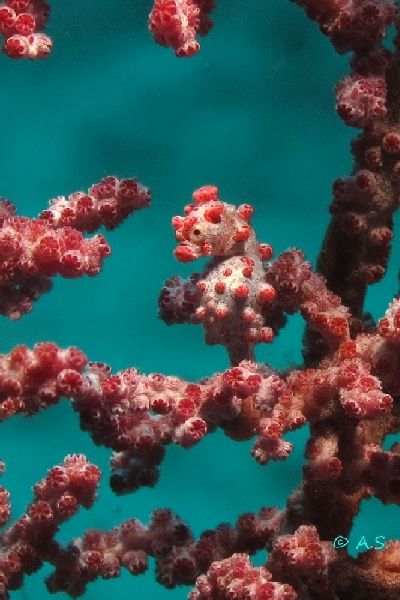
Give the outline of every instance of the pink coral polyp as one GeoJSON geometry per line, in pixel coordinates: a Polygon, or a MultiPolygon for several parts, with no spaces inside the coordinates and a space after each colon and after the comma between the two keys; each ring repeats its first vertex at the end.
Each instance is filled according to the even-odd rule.
{"type": "Polygon", "coordinates": [[[197,35],[206,35],[212,24],[209,15],[214,6],[214,0],[156,0],[149,17],[149,28],[156,42],[162,45],[173,48],[177,57],[187,57],[195,54],[200,50],[200,45],[196,38],[197,35]]]}

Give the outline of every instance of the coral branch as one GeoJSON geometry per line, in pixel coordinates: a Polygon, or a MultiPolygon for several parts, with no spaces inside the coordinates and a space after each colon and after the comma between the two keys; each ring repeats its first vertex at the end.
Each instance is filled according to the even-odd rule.
{"type": "Polygon", "coordinates": [[[329,568],[336,558],[336,553],[330,541],[321,541],[316,528],[312,526],[301,526],[292,534],[281,536],[274,542],[267,566],[275,578],[291,584],[296,591],[298,598],[314,597],[325,598],[333,598],[332,591],[332,586],[329,576],[329,568]]]}
{"type": "Polygon", "coordinates": [[[200,49],[200,45],[196,38],[196,35],[205,36],[213,24],[208,14],[214,9],[214,0],[155,0],[154,6],[149,16],[149,28],[155,41],[161,45],[170,47],[174,49],[176,56],[181,57],[191,56],[197,53],[200,49]]]}
{"type": "Polygon", "coordinates": [[[364,132],[353,142],[354,174],[351,178],[337,180],[333,187],[334,200],[331,206],[332,220],[319,259],[318,268],[327,278],[328,287],[336,292],[350,308],[354,317],[360,319],[367,285],[377,282],[381,279],[386,269],[392,235],[392,214],[397,209],[399,188],[396,172],[397,159],[400,152],[400,145],[396,146],[396,138],[399,121],[393,121],[394,114],[391,107],[399,99],[393,97],[393,86],[398,86],[399,61],[384,51],[378,54],[358,56],[353,62],[354,68],[362,70],[362,74],[357,73],[343,80],[337,88],[337,109],[348,125],[364,128],[364,132]],[[382,77],[387,72],[387,78],[382,77]]]}
{"type": "Polygon", "coordinates": [[[107,177],[91,187],[87,193],[77,192],[69,195],[67,199],[62,195],[49,201],[49,208],[40,213],[39,219],[48,220],[55,228],[66,227],[72,227],[82,232],[92,232],[103,226],[108,230],[114,229],[131,214],[135,211],[149,206],[151,197],[148,189],[143,186],[135,179],[129,179],[119,180],[115,177],[107,177]]]}
{"type": "Polygon", "coordinates": [[[189,594],[189,600],[217,600],[221,598],[228,598],[234,600],[244,600],[250,597],[255,600],[263,600],[267,598],[273,600],[295,600],[297,596],[293,589],[288,585],[272,581],[272,574],[264,567],[252,567],[247,554],[234,554],[229,558],[212,564],[206,576],[202,576],[197,580],[196,589],[189,594]]]}
{"type": "MultiPolygon", "coordinates": [[[[90,432],[95,442],[113,448],[117,453],[113,459],[114,474],[112,480],[113,488],[121,494],[142,485],[153,485],[157,479],[157,468],[163,457],[163,446],[173,443],[189,449],[218,426],[237,440],[260,435],[253,449],[253,454],[260,463],[287,458],[292,445],[282,439],[284,433],[301,426],[307,421],[316,425],[322,420],[337,419],[339,414],[345,414],[350,421],[380,418],[391,413],[393,401],[389,393],[382,391],[381,381],[372,371],[379,372],[386,364],[376,358],[384,353],[384,346],[393,343],[378,335],[342,342],[338,352],[318,369],[291,372],[284,380],[267,367],[244,361],[237,366],[195,384],[178,378],[159,374],[143,375],[131,367],[114,375],[104,363],[89,363],[84,354],[75,348],[61,350],[55,344],[43,343],[30,350],[24,346],[16,347],[10,354],[0,356],[0,415],[5,419],[17,413],[33,414],[39,410],[57,402],[61,396],[69,397],[80,416],[82,428],[90,432]]],[[[337,475],[341,467],[336,454],[328,451],[328,462],[319,462],[309,469],[309,477],[324,479],[323,471],[329,467],[337,475]]],[[[318,448],[316,456],[321,457],[326,451],[318,448]]],[[[398,389],[396,380],[390,383],[398,389]]]]}
{"type": "Polygon", "coordinates": [[[34,302],[40,295],[51,288],[51,278],[58,274],[67,278],[76,278],[85,275],[94,276],[100,272],[104,258],[112,251],[101,234],[88,238],[83,237],[83,232],[93,232],[103,224],[108,229],[113,229],[135,210],[148,206],[150,201],[149,191],[133,179],[120,181],[113,177],[108,177],[92,187],[87,194],[80,192],[70,195],[67,201],[63,196],[50,201],[50,207],[41,213],[38,219],[15,216],[15,209],[11,203],[4,200],[0,202],[0,313],[14,319],[31,310],[34,302]]]}
{"type": "Polygon", "coordinates": [[[189,529],[180,518],[166,509],[160,509],[154,512],[147,527],[136,519],[129,520],[108,532],[93,530],[86,532],[84,536],[71,542],[66,549],[60,552],[56,562],[56,569],[47,582],[50,592],[63,591],[74,597],[81,595],[85,592],[86,584],[98,577],[107,578],[118,577],[121,568],[125,568],[133,575],[139,575],[148,569],[148,557],[155,557],[157,581],[168,588],[183,585],[193,584],[198,576],[207,571],[212,563],[226,558],[239,551],[251,553],[266,546],[282,527],[285,514],[273,507],[261,509],[258,514],[248,513],[241,515],[234,528],[227,524],[221,524],[214,530],[205,531],[196,542],[189,529]]]}
{"type": "Polygon", "coordinates": [[[396,3],[383,0],[334,0],[291,0],[306,10],[308,17],[318,23],[322,32],[331,39],[334,46],[339,53],[351,51],[361,51],[377,45],[385,35],[387,26],[393,23],[397,13],[396,3]]]}
{"type": "Polygon", "coordinates": [[[54,538],[60,524],[64,522],[76,513],[81,505],[88,509],[95,499],[100,473],[97,467],[88,462],[84,455],[70,455],[65,458],[63,463],[50,469],[46,477],[34,486],[34,492],[35,498],[28,508],[26,513],[2,534],[0,546],[0,598],[4,600],[8,598],[8,590],[14,590],[20,588],[23,584],[23,578],[25,574],[30,574],[38,570],[44,561],[55,562],[59,556],[59,550],[54,538]]]}

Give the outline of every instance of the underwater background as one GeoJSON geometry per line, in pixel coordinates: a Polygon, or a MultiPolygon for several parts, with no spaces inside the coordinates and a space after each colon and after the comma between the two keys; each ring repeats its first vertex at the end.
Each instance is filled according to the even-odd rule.
{"type": "MultiPolygon", "coordinates": [[[[253,222],[260,241],[272,244],[276,255],[289,247],[300,247],[314,264],[328,222],[332,180],[351,171],[349,140],[356,132],[344,126],[334,112],[334,84],[348,72],[347,56],[338,57],[331,46],[297,6],[286,0],[220,0],[212,16],[215,24],[195,58],[177,59],[171,50],[156,46],[146,28],[151,0],[53,1],[51,19],[46,31],[54,40],[54,51],[45,62],[13,61],[0,55],[1,114],[0,195],[14,201],[20,215],[35,216],[46,206],[49,198],[87,188],[105,176],[136,177],[153,191],[152,207],[139,212],[106,236],[113,250],[100,276],[75,281],[56,279],[52,292],[42,297],[30,313],[14,323],[3,318],[0,325],[0,352],[9,352],[14,345],[53,341],[62,347],[76,345],[92,359],[109,363],[114,371],[133,366],[147,373],[162,372],[196,380],[229,366],[224,348],[205,346],[201,326],[166,326],[157,316],[157,296],[164,280],[175,274],[184,276],[200,269],[202,263],[179,264],[172,255],[175,244],[170,220],[190,201],[192,190],[204,184],[218,184],[221,198],[230,203],[251,203],[256,207],[253,222]]],[[[286,437],[296,445],[287,461],[260,467],[250,455],[251,442],[237,443],[216,432],[190,451],[169,447],[157,485],[119,498],[108,487],[110,449],[95,447],[87,434],[80,431],[77,417],[66,400],[32,418],[17,417],[1,425],[0,454],[8,469],[0,482],[12,493],[13,516],[19,516],[31,498],[31,486],[68,453],[84,453],[104,472],[97,502],[89,512],[83,510],[61,529],[58,539],[67,541],[91,527],[108,529],[133,516],[147,523],[153,509],[167,506],[187,521],[196,535],[222,522],[234,523],[239,514],[275,504],[281,506],[300,480],[307,429],[286,437]]],[[[148,573],[134,578],[124,569],[120,578],[89,584],[85,598],[103,600],[116,595],[122,600],[147,596],[157,600],[186,598],[189,588],[166,590],[154,581],[153,560],[148,573]]],[[[351,537],[400,537],[398,509],[375,500],[364,502],[351,537]]],[[[301,363],[302,319],[295,316],[272,345],[257,348],[257,358],[279,368],[301,363]]],[[[385,281],[369,290],[367,308],[378,318],[398,289],[397,271],[400,255],[397,243],[385,281]]],[[[42,581],[52,568],[47,567],[25,580],[24,589],[13,593],[11,598],[29,600],[51,597],[42,581]]],[[[256,564],[263,563],[266,553],[258,553],[256,564]]]]}

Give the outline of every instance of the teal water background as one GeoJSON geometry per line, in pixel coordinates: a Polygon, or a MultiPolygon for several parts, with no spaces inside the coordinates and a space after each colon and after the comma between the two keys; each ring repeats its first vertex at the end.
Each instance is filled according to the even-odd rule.
{"type": "MultiPolygon", "coordinates": [[[[153,191],[153,206],[134,215],[117,230],[106,235],[113,252],[99,277],[74,281],[56,279],[53,291],[39,300],[32,313],[13,323],[3,318],[0,327],[0,352],[8,352],[15,344],[54,341],[61,346],[77,345],[92,359],[107,362],[116,370],[134,365],[144,372],[164,372],[194,380],[228,367],[223,348],[205,346],[201,327],[167,326],[157,318],[157,297],[163,281],[174,274],[184,275],[199,269],[197,264],[181,265],[173,257],[174,239],[170,219],[181,212],[195,188],[208,183],[219,185],[221,198],[231,203],[252,202],[256,210],[253,222],[260,240],[273,244],[277,254],[291,246],[301,247],[314,262],[327,224],[332,180],[349,172],[352,164],[347,145],[352,134],[339,120],[334,111],[333,86],[348,70],[346,57],[340,57],[298,7],[286,0],[219,0],[213,15],[215,24],[197,57],[177,60],[172,51],[154,44],[146,28],[151,1],[101,0],[94,2],[70,0],[53,4],[48,32],[54,39],[54,52],[44,62],[15,62],[0,55],[1,115],[0,194],[16,203],[20,215],[36,216],[53,196],[87,188],[106,175],[136,176],[153,191]]],[[[109,528],[132,516],[147,522],[153,508],[169,507],[189,522],[195,534],[224,521],[233,523],[239,514],[273,504],[281,505],[300,480],[306,429],[288,437],[296,446],[287,462],[260,467],[250,455],[251,442],[235,443],[217,432],[190,451],[169,447],[157,487],[118,498],[108,488],[110,450],[95,447],[88,436],[80,431],[77,419],[66,400],[59,405],[30,419],[17,418],[1,425],[0,453],[8,468],[1,481],[12,493],[14,517],[20,515],[31,496],[30,487],[67,454],[81,451],[102,468],[103,476],[98,502],[89,512],[83,511],[62,528],[59,539],[67,540],[92,527],[109,528]]],[[[148,574],[134,578],[124,571],[119,579],[90,584],[85,599],[105,600],[116,594],[123,600],[148,596],[155,599],[186,598],[187,587],[168,591],[154,581],[152,565],[148,574]]],[[[280,368],[300,361],[302,321],[295,316],[272,346],[259,348],[257,358],[280,368]]],[[[395,509],[373,501],[364,504],[354,535],[400,537],[400,526],[395,524],[395,509]]],[[[386,281],[372,289],[367,306],[378,317],[397,290],[398,249],[386,281]]],[[[28,579],[23,590],[13,593],[13,599],[30,600],[49,597],[42,578],[51,570],[47,567],[28,579]]]]}

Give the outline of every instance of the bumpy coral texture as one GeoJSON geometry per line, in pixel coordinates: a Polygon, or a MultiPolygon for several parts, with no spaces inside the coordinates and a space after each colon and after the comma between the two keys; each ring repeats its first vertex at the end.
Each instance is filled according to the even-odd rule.
{"type": "Polygon", "coordinates": [[[29,574],[39,569],[48,557],[50,552],[57,556],[58,549],[54,537],[60,525],[76,513],[82,507],[89,508],[95,499],[100,475],[99,469],[88,461],[84,455],[69,455],[64,459],[63,463],[50,469],[46,477],[34,486],[34,498],[27,510],[14,524],[3,533],[0,554],[0,598],[8,598],[7,589],[16,589],[22,586],[24,574],[29,574]]]}
{"type": "Polygon", "coordinates": [[[251,598],[258,600],[269,598],[276,600],[296,600],[296,593],[289,585],[273,582],[271,573],[264,567],[255,567],[251,565],[247,554],[234,554],[229,558],[212,564],[206,576],[199,577],[196,584],[196,589],[189,594],[189,600],[218,600],[221,596],[221,590],[223,590],[223,597],[235,600],[244,600],[251,598]]]}
{"type": "Polygon", "coordinates": [[[67,278],[76,278],[84,275],[95,276],[100,272],[104,258],[110,254],[111,250],[102,234],[88,238],[84,237],[83,232],[93,232],[103,225],[108,229],[113,229],[135,210],[148,206],[150,202],[149,191],[134,179],[120,180],[114,177],[110,177],[91,187],[87,193],[79,192],[70,195],[68,199],[61,197],[51,200],[48,209],[44,211],[35,219],[15,216],[16,208],[8,201],[0,200],[0,313],[14,319],[31,310],[34,302],[43,292],[47,292],[51,287],[51,278],[58,274],[67,278]]]}
{"type": "Polygon", "coordinates": [[[208,14],[214,9],[214,0],[156,0],[149,17],[149,28],[155,41],[164,46],[172,47],[177,57],[187,57],[196,54],[200,48],[196,35],[205,36],[213,24],[208,14]]]}
{"type": "Polygon", "coordinates": [[[361,51],[373,45],[377,45],[384,36],[386,27],[394,22],[396,14],[396,3],[376,0],[292,0],[297,4],[305,9],[309,17],[318,23],[322,32],[330,38],[337,51],[341,53],[349,51],[361,51]]]}
{"type": "MultiPolygon", "coordinates": [[[[389,540],[383,549],[363,552],[355,560],[344,547],[336,549],[332,542],[338,535],[349,536],[362,501],[375,497],[383,503],[400,504],[400,443],[388,446],[386,436],[400,432],[400,298],[394,298],[377,324],[363,309],[368,286],[380,280],[386,271],[393,234],[393,216],[400,199],[400,20],[397,5],[387,0],[294,0],[318,26],[339,53],[352,52],[349,74],[336,85],[336,111],[346,125],[362,130],[352,143],[354,163],[351,175],[334,181],[331,218],[315,270],[299,249],[292,247],[274,258],[270,244],[260,243],[251,224],[253,209],[250,204],[232,205],[221,200],[217,187],[209,184],[194,191],[193,200],[172,222],[177,242],[175,257],[182,264],[209,257],[203,270],[184,279],[174,275],[165,282],[159,297],[160,316],[167,324],[186,323],[203,325],[206,343],[225,346],[231,366],[195,382],[159,373],[144,374],[132,366],[113,374],[111,367],[73,347],[63,349],[51,342],[41,342],[30,348],[21,344],[0,356],[0,421],[19,415],[32,416],[67,397],[93,442],[112,449],[110,486],[118,495],[156,484],[167,446],[176,444],[188,450],[219,428],[235,441],[254,440],[251,453],[260,465],[287,458],[294,447],[286,434],[307,424],[310,432],[300,484],[281,509],[270,505],[240,515],[234,525],[223,523],[195,537],[182,519],[167,508],[154,510],[147,525],[133,517],[106,532],[91,528],[65,545],[56,540],[60,525],[82,508],[90,508],[96,497],[101,472],[81,454],[69,455],[33,487],[34,498],[24,514],[10,524],[11,504],[8,489],[0,486],[0,525],[6,526],[0,540],[0,600],[7,600],[11,591],[21,588],[25,577],[48,563],[53,567],[47,582],[49,592],[64,592],[74,598],[84,594],[91,581],[118,577],[123,568],[133,576],[143,573],[154,558],[157,581],[166,587],[193,585],[189,600],[397,600],[400,596],[400,542],[389,540]],[[279,372],[255,360],[257,343],[272,343],[289,315],[299,311],[306,323],[304,365],[279,372]],[[392,51],[381,44],[388,26],[395,26],[392,51]],[[264,565],[256,567],[249,557],[260,550],[269,552],[264,565]]],[[[15,207],[7,200],[0,201],[0,313],[14,319],[31,310],[38,296],[49,289],[55,274],[71,278],[98,273],[110,249],[102,234],[89,236],[101,227],[112,230],[133,212],[150,204],[150,192],[135,179],[121,180],[110,176],[86,191],[54,198],[37,219],[15,216],[15,207]]],[[[172,48],[177,56],[191,56],[199,51],[198,37],[208,32],[214,0],[156,0],[149,17],[149,28],[156,42],[172,48]]],[[[4,38],[3,50],[9,57],[41,58],[49,53],[52,41],[42,32],[50,9],[43,0],[8,0],[0,6],[0,32],[4,38]]]]}
{"type": "MultiPolygon", "coordinates": [[[[143,375],[133,368],[113,374],[107,364],[90,362],[78,348],[61,349],[51,343],[38,343],[32,351],[23,345],[0,357],[0,418],[7,419],[19,413],[31,415],[59,401],[60,397],[69,397],[80,418],[82,428],[89,432],[95,442],[113,448],[111,486],[119,495],[156,482],[165,447],[173,442],[188,449],[219,427],[236,440],[258,436],[251,452],[260,464],[287,458],[293,448],[283,435],[308,421],[316,431],[307,448],[308,463],[304,470],[305,480],[311,483],[340,481],[348,465],[339,452],[339,440],[332,425],[341,413],[345,427],[390,415],[393,407],[392,395],[400,388],[396,378],[387,377],[389,368],[398,364],[397,304],[395,300],[380,323],[377,334],[361,334],[351,341],[348,326],[349,313],[337,297],[326,289],[323,277],[314,273],[299,250],[288,250],[271,263],[272,249],[266,244],[260,245],[250,224],[252,212],[250,205],[232,206],[220,201],[216,187],[206,186],[194,191],[194,203],[185,207],[186,216],[172,219],[179,244],[174,254],[183,261],[203,255],[214,256],[202,275],[189,278],[190,299],[185,293],[171,294],[171,283],[160,295],[160,305],[168,319],[185,316],[195,321],[203,302],[211,316],[205,326],[220,333],[219,342],[247,354],[259,339],[246,335],[248,321],[242,317],[249,297],[255,307],[270,306],[260,323],[277,314],[281,326],[285,315],[299,309],[312,327],[325,336],[331,346],[331,356],[316,369],[296,370],[281,376],[268,367],[246,360],[197,383],[159,374],[143,375]],[[214,298],[227,290],[233,325],[244,338],[236,346],[218,325],[220,317],[214,318],[214,298]],[[224,275],[228,283],[220,289],[220,272],[229,268],[234,259],[240,265],[236,276],[224,275]],[[237,286],[247,285],[248,293],[236,295],[237,286]]],[[[291,514],[269,508],[254,516],[242,516],[238,522],[239,539],[234,530],[218,529],[220,552],[205,554],[204,541],[195,542],[181,523],[177,539],[159,556],[151,541],[144,542],[145,531],[139,523],[133,525],[134,537],[125,538],[127,523],[107,535],[96,531],[75,542],[55,560],[56,571],[49,581],[49,588],[78,595],[84,592],[87,582],[98,576],[117,576],[122,565],[135,575],[147,568],[147,554],[158,557],[158,580],[168,586],[192,582],[210,566],[209,576],[199,579],[197,597],[213,598],[213,574],[231,563],[217,563],[238,551],[252,552],[270,543],[291,514]]],[[[120,183],[111,178],[92,188],[89,196],[74,193],[67,202],[63,197],[53,200],[41,220],[61,225],[68,218],[85,230],[97,226],[100,216],[89,211],[87,220],[79,216],[79,200],[91,198],[91,210],[113,191],[112,200],[105,200],[117,213],[119,190],[129,190],[130,208],[149,201],[149,192],[133,181],[120,183]]],[[[353,472],[358,474],[352,484],[386,501],[396,501],[397,448],[385,453],[372,437],[361,446],[353,460],[353,472]]],[[[279,598],[295,592],[285,584],[273,583],[269,571],[244,566],[238,581],[227,572],[223,589],[244,598],[250,592],[261,598],[266,591],[279,598]]],[[[330,585],[324,560],[335,561],[329,542],[323,542],[320,550],[321,572],[317,578],[314,565],[308,575],[307,589],[328,590],[330,585]]],[[[294,575],[292,558],[292,580],[286,578],[278,550],[285,547],[284,538],[278,538],[270,560],[271,570],[297,589],[304,587],[294,575]]],[[[1,489],[3,522],[9,518],[8,491],[1,489]]],[[[298,529],[299,541],[318,536],[316,529],[298,529]]],[[[163,544],[169,527],[164,521],[163,544]]],[[[115,220],[105,222],[115,227],[115,220]]]]}
{"type": "Polygon", "coordinates": [[[45,57],[50,53],[52,46],[52,41],[47,35],[41,32],[49,17],[50,7],[44,0],[6,0],[0,7],[0,34],[4,37],[3,48],[4,53],[13,58],[19,58],[40,59],[45,57]]]}

